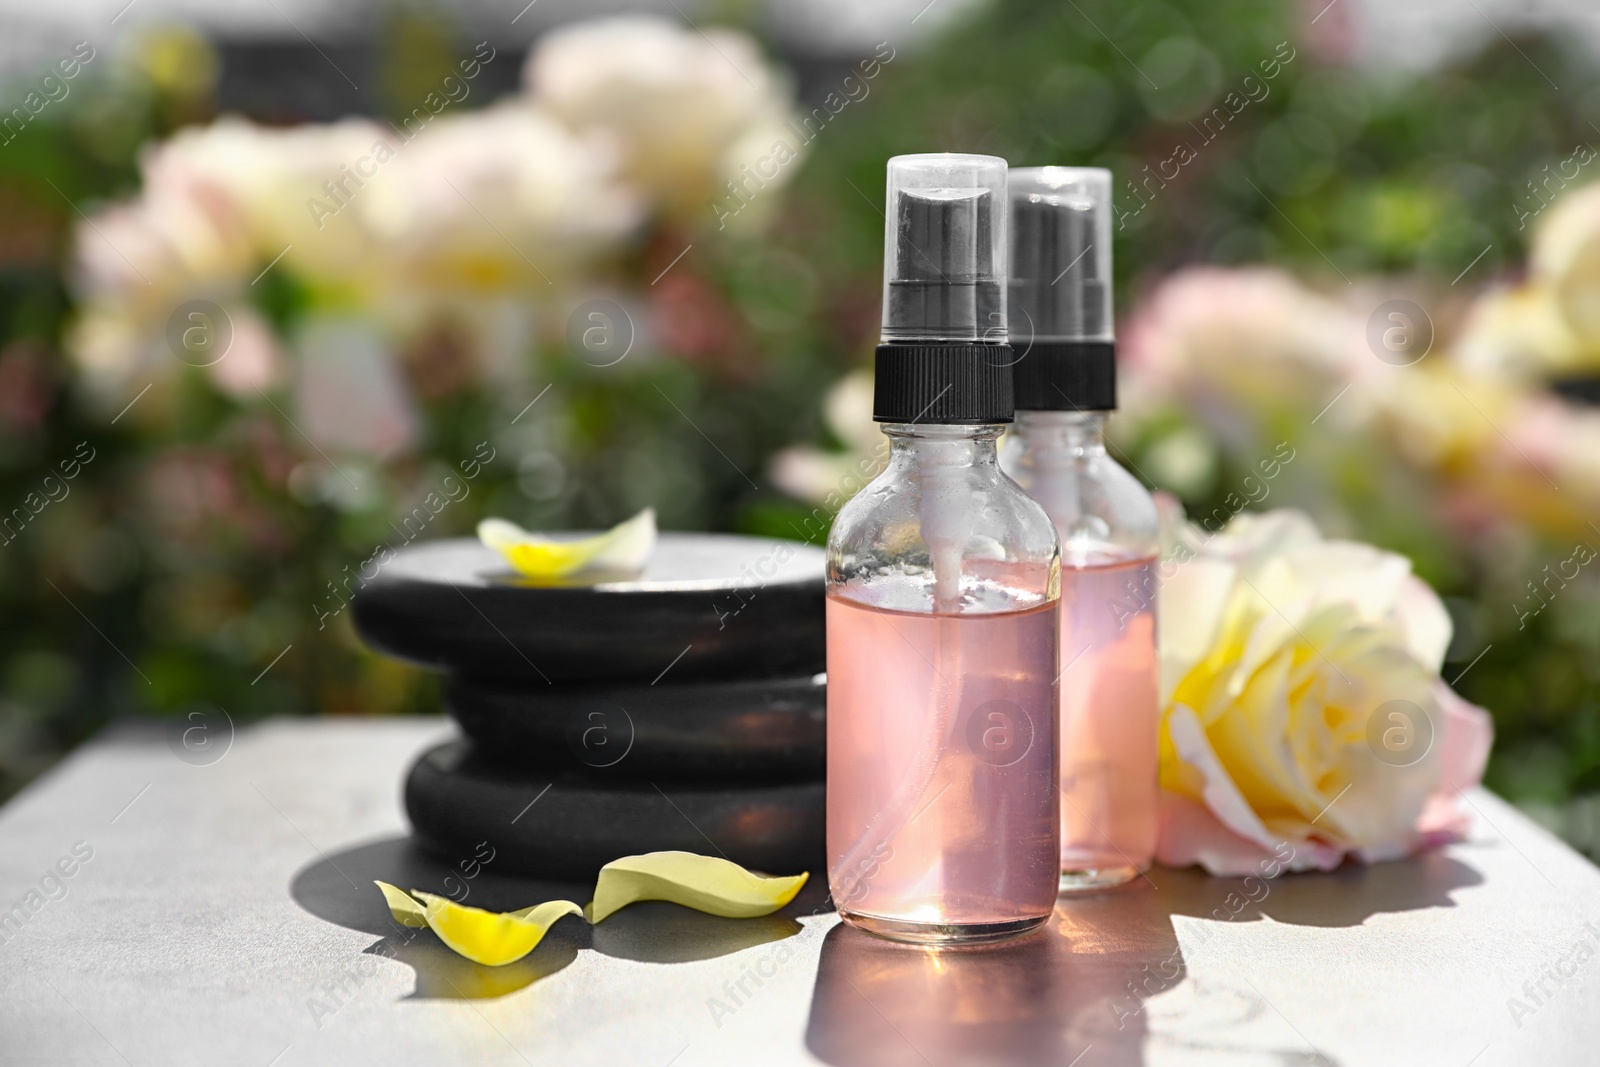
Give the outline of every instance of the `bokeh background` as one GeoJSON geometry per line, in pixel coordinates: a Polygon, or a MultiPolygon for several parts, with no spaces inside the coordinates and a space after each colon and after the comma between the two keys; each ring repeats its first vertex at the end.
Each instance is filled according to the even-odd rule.
{"type": "Polygon", "coordinates": [[[271,714],[392,715],[437,709],[433,681],[363,650],[343,608],[379,544],[464,534],[489,514],[541,529],[596,528],[653,505],[664,528],[731,530],[820,541],[873,441],[868,367],[877,336],[883,161],[896,152],[994,152],[1018,164],[1106,165],[1116,173],[1122,410],[1111,425],[1117,456],[1212,530],[1243,507],[1299,506],[1330,532],[1404,552],[1445,598],[1457,628],[1444,676],[1497,720],[1488,784],[1595,858],[1600,855],[1600,143],[1600,17],[1580,4],[1436,0],[1172,0],[562,3],[253,3],[81,1],[1,6],[0,77],[0,798],[9,795],[110,719],[222,708],[238,724],[271,714]],[[1288,456],[1275,479],[1252,477],[1266,458],[1288,456]]]}

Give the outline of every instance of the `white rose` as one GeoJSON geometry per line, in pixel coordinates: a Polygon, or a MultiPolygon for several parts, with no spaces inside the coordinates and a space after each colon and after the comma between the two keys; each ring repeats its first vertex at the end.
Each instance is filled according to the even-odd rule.
{"type": "Polygon", "coordinates": [[[1477,783],[1491,736],[1487,714],[1450,695],[1437,675],[1452,629],[1437,595],[1411,574],[1408,560],[1365,544],[1324,540],[1309,519],[1295,511],[1239,516],[1210,540],[1194,526],[1183,531],[1160,592],[1159,619],[1164,712],[1162,739],[1163,826],[1159,856],[1168,865],[1199,863],[1215,874],[1276,873],[1276,869],[1333,868],[1348,855],[1369,863],[1408,854],[1444,825],[1451,813],[1440,795],[1477,783]]]}

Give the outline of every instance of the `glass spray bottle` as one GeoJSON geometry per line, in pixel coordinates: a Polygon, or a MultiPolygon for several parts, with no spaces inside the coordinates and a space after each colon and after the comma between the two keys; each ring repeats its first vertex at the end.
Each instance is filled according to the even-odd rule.
{"type": "Polygon", "coordinates": [[[1011,351],[1005,340],[1005,162],[995,157],[945,154],[894,157],[888,164],[883,341],[876,351],[875,416],[891,443],[887,468],[839,511],[827,544],[827,843],[831,895],[845,921],[883,936],[928,944],[986,941],[1026,932],[1047,920],[1056,897],[1058,837],[1056,701],[1059,553],[1054,527],[1042,509],[999,471],[997,440],[1012,416],[1011,351]]]}
{"type": "Polygon", "coordinates": [[[1115,370],[1111,292],[1111,175],[1102,168],[1048,167],[1010,170],[1010,303],[1015,362],[1016,424],[1004,443],[1001,467],[1043,506],[1056,525],[1062,546],[1062,601],[1060,646],[1061,756],[1061,890],[1104,888],[1130,880],[1149,866],[1155,853],[1158,822],[1158,762],[1159,682],[1155,633],[1156,567],[1159,545],[1157,513],[1149,492],[1108,454],[1103,435],[1105,414],[1115,408],[1115,370]]]}

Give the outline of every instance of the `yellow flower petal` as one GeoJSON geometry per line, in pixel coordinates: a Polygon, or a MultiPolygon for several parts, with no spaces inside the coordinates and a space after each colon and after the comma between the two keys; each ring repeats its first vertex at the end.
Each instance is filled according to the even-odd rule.
{"type": "Polygon", "coordinates": [[[791,901],[807,881],[809,873],[786,877],[772,877],[754,873],[728,860],[678,851],[666,851],[622,858],[605,865],[600,872],[594,898],[584,913],[591,923],[598,923],[629,904],[649,900],[665,900],[717,916],[747,918],[771,914],[791,901]]]}
{"type": "Polygon", "coordinates": [[[614,569],[635,570],[642,567],[653,550],[656,539],[655,512],[648,508],[600,535],[577,540],[557,540],[531,532],[503,519],[491,518],[480,522],[477,532],[482,543],[500,553],[512,567],[525,576],[538,579],[561,578],[588,569],[614,569]]]}
{"type": "Polygon", "coordinates": [[[375,881],[385,898],[394,920],[403,926],[421,928],[427,925],[423,906],[404,891],[393,885],[380,881],[375,881]]]}
{"type": "Polygon", "coordinates": [[[537,946],[554,923],[565,915],[583,913],[574,902],[560,900],[548,902],[515,912],[502,914],[458,904],[445,898],[413,890],[413,895],[423,901],[426,922],[446,945],[467,959],[489,966],[500,966],[520,960],[537,946]]]}

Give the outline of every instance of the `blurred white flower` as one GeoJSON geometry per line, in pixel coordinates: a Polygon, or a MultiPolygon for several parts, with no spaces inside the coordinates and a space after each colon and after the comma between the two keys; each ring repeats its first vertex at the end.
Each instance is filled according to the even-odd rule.
{"type": "MultiPolygon", "coordinates": [[[[372,259],[371,243],[353,222],[318,217],[311,205],[341,179],[345,163],[353,163],[382,135],[378,126],[362,121],[276,130],[228,117],[209,126],[181,129],[170,141],[148,148],[141,161],[142,191],[134,200],[105,209],[76,230],[74,282],[82,301],[82,318],[69,336],[69,348],[88,373],[117,382],[143,363],[171,355],[163,338],[169,316],[186,300],[202,298],[233,306],[262,268],[283,254],[277,269],[292,270],[308,281],[350,282],[353,272],[372,259]]],[[[247,380],[242,359],[215,374],[219,381],[247,380]]]]}
{"type": "MultiPolygon", "coordinates": [[[[505,382],[519,381],[536,307],[594,283],[597,259],[618,253],[651,211],[711,212],[726,180],[746,180],[745,164],[784,137],[790,94],[749,36],[728,30],[697,32],[651,18],[612,18],[567,27],[543,37],[525,72],[534,93],[477,111],[450,111],[416,129],[356,119],[275,129],[234,117],[182,130],[143,154],[141,194],[97,214],[77,230],[73,284],[82,299],[67,342],[100,396],[113,397],[137,374],[178,366],[165,336],[171,316],[188,300],[206,300],[236,312],[236,352],[206,370],[219,389],[242,398],[278,380],[283,364],[264,321],[248,309],[259,297],[251,287],[266,270],[292,277],[310,295],[306,303],[382,324],[383,345],[433,353],[453,344],[457,363],[505,382]]],[[[330,410],[322,438],[372,455],[403,449],[416,429],[397,370],[386,362],[378,393],[351,399],[356,416],[344,427],[330,410]]],[[[354,357],[301,341],[297,390],[323,373],[342,381],[354,357]]],[[[787,180],[784,173],[757,178],[760,189],[787,180]]]]}
{"type": "Polygon", "coordinates": [[[1570,330],[1590,352],[1600,351],[1600,184],[1591,184],[1561,196],[1542,218],[1536,229],[1530,253],[1532,281],[1536,286],[1547,288],[1570,330]]]}
{"type": "Polygon", "coordinates": [[[1551,388],[1552,382],[1600,378],[1600,183],[1563,194],[1539,219],[1532,237],[1528,278],[1516,286],[1491,288],[1476,299],[1442,366],[1431,376],[1412,377],[1383,398],[1391,424],[1402,430],[1401,445],[1415,459],[1437,465],[1455,464],[1466,489],[1484,499],[1488,510],[1515,517],[1563,537],[1586,528],[1600,509],[1600,408],[1565,397],[1551,388]]]}
{"type": "MultiPolygon", "coordinates": [[[[520,105],[444,117],[413,135],[362,120],[274,129],[231,118],[183,131],[145,153],[140,197],[104,211],[78,230],[76,284],[84,303],[68,346],[103,392],[114,392],[137,369],[163,360],[167,319],[184,300],[203,298],[240,310],[250,285],[269,265],[333,296],[338,305],[371,313],[403,303],[415,309],[420,292],[435,309],[451,294],[524,292],[563,277],[580,259],[614,246],[640,219],[639,199],[613,180],[601,155],[545,116],[520,105]]],[[[236,319],[238,351],[209,371],[220,388],[243,397],[275,377],[273,350],[264,322],[241,310],[236,319]]]]}
{"type": "Polygon", "coordinates": [[[1492,732],[1487,714],[1451,695],[1437,674],[1452,632],[1449,617],[1434,592],[1412,574],[1407,559],[1360,543],[1324,540],[1309,519],[1296,511],[1241,514],[1214,537],[1184,524],[1159,600],[1163,716],[1162,767],[1164,820],[1159,859],[1169,865],[1201,864],[1214,874],[1255,874],[1275,853],[1288,869],[1332,869],[1348,855],[1369,863],[1404,856],[1450,826],[1453,792],[1478,782],[1492,732]],[[1284,862],[1283,843],[1293,848],[1293,858],[1284,862]]]}
{"type": "Polygon", "coordinates": [[[620,153],[628,176],[673,212],[712,220],[711,204],[727,195],[726,182],[744,183],[747,197],[788,180],[800,149],[800,138],[786,127],[793,94],[764,61],[757,43],[744,33],[716,27],[699,33],[658,17],[630,16],[594,20],[555,30],[543,37],[529,56],[523,78],[536,103],[576,131],[606,138],[620,153]],[[775,145],[785,144],[784,162],[773,161],[775,145]]]}
{"type": "Polygon", "coordinates": [[[1537,388],[1554,376],[1578,369],[1583,361],[1584,343],[1569,327],[1561,308],[1550,289],[1536,284],[1492,289],[1480,296],[1469,310],[1450,352],[1450,361],[1468,375],[1495,380],[1517,388],[1537,388]]]}
{"type": "Polygon", "coordinates": [[[78,231],[74,259],[75,283],[85,298],[115,298],[130,302],[161,304],[201,289],[225,289],[236,283],[253,261],[253,249],[241,219],[229,203],[210,189],[199,186],[184,188],[164,187],[136,201],[106,208],[78,231]]]}
{"type": "Polygon", "coordinates": [[[1509,389],[1504,382],[1490,377],[1461,374],[1453,365],[1443,361],[1424,366],[1384,368],[1373,377],[1381,377],[1382,389],[1373,382],[1355,398],[1371,412],[1407,461],[1427,471],[1467,471],[1490,448],[1502,441],[1496,426],[1503,426],[1523,394],[1509,389]]]}
{"type": "Polygon", "coordinates": [[[153,151],[145,168],[145,199],[159,199],[166,195],[205,195],[231,207],[251,237],[256,263],[264,264],[283,254],[280,265],[313,282],[339,282],[372,261],[371,241],[348,206],[365,196],[363,171],[373,171],[373,156],[393,152],[402,139],[392,129],[361,119],[279,128],[259,126],[237,118],[225,118],[209,126],[184,129],[153,151]]]}
{"type": "Polygon", "coordinates": [[[116,399],[139,372],[162,357],[164,341],[138,306],[123,298],[88,301],[68,328],[64,340],[65,347],[82,372],[82,384],[101,411],[109,417],[117,411],[116,399]]]}
{"type": "Polygon", "coordinates": [[[575,264],[615,245],[641,221],[639,198],[617,182],[604,156],[538,111],[524,106],[498,106],[439,120],[424,128],[356,201],[366,228],[413,283],[478,290],[526,289],[569,280],[561,275],[575,264]]]}

